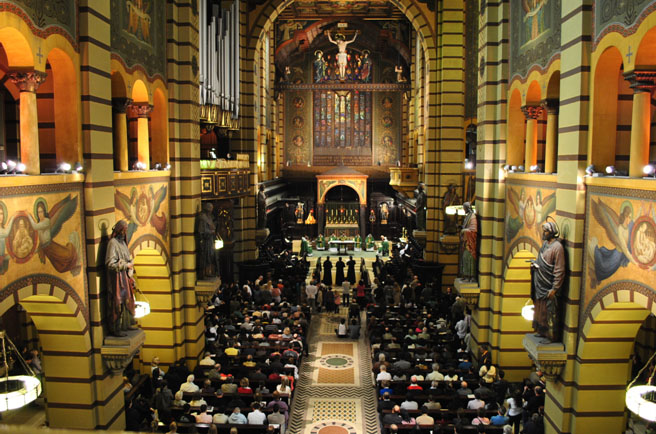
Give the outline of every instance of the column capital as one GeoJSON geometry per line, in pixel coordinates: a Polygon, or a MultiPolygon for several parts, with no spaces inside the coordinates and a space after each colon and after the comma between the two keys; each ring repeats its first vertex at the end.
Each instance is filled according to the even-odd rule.
{"type": "Polygon", "coordinates": [[[554,98],[555,99],[546,99],[541,101],[541,107],[546,110],[548,114],[553,114],[558,115],[559,111],[559,100],[554,98]]]}
{"type": "Polygon", "coordinates": [[[543,106],[537,105],[526,105],[521,107],[523,113],[524,113],[526,120],[533,120],[537,119],[543,114],[544,110],[543,106]]]}
{"type": "Polygon", "coordinates": [[[149,103],[131,103],[130,107],[136,115],[140,118],[148,118],[153,108],[153,106],[148,104],[149,103]]]}
{"type": "Polygon", "coordinates": [[[20,92],[36,92],[40,84],[41,84],[46,80],[47,74],[41,71],[32,70],[30,71],[9,71],[7,75],[12,82],[19,88],[20,92]]]}
{"type": "Polygon", "coordinates": [[[634,70],[624,74],[625,79],[629,82],[630,86],[634,91],[635,93],[642,92],[651,92],[656,86],[656,70],[634,70]]]}
{"type": "Polygon", "coordinates": [[[114,97],[116,98],[112,98],[112,109],[113,113],[122,114],[122,113],[126,113],[128,107],[132,104],[133,100],[131,98],[121,97],[114,97]]]}

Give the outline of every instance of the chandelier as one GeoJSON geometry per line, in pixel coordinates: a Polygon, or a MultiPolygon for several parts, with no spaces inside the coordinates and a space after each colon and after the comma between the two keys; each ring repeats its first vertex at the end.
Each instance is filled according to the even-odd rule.
{"type": "Polygon", "coordinates": [[[0,363],[0,371],[4,370],[4,374],[0,379],[0,412],[17,409],[26,405],[35,400],[41,394],[42,388],[41,383],[34,372],[22,357],[20,353],[4,331],[0,331],[0,339],[2,347],[2,355],[3,359],[0,363]],[[14,351],[16,358],[25,369],[26,375],[9,375],[10,368],[9,363],[10,360],[7,347],[9,347],[9,352],[14,351]]]}
{"type": "Polygon", "coordinates": [[[625,402],[628,409],[641,418],[648,421],[656,421],[656,386],[651,385],[654,375],[654,371],[651,372],[646,385],[633,386],[636,381],[641,375],[644,370],[650,365],[656,354],[655,352],[649,360],[638,373],[634,379],[629,384],[626,391],[625,402]]]}

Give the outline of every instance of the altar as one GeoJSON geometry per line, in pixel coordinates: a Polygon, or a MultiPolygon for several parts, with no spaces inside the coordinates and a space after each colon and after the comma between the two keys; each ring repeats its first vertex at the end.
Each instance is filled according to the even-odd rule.
{"type": "Polygon", "coordinates": [[[350,246],[350,250],[354,250],[355,246],[355,241],[353,240],[332,240],[328,242],[329,248],[335,247],[337,248],[337,252],[339,255],[343,246],[344,250],[344,252],[345,256],[348,252],[350,246]]]}
{"type": "Polygon", "coordinates": [[[340,237],[352,238],[357,235],[364,236],[366,227],[365,218],[367,207],[367,175],[345,166],[338,166],[316,176],[317,180],[317,209],[318,233],[327,236],[334,235],[340,237]],[[346,198],[341,197],[330,199],[328,193],[335,188],[340,192],[347,191],[346,198]]]}

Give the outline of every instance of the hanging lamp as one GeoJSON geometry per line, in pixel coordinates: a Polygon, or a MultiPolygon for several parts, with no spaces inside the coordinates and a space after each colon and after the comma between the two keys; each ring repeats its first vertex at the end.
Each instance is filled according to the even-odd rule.
{"type": "Polygon", "coordinates": [[[0,363],[0,369],[4,369],[4,374],[0,379],[0,412],[16,409],[20,408],[36,400],[41,393],[42,389],[41,383],[34,372],[22,357],[20,353],[4,331],[0,331],[0,339],[2,347],[2,355],[3,359],[0,363]],[[9,356],[7,347],[16,354],[16,358],[25,369],[26,375],[17,375],[9,376],[9,356]]]}
{"type": "Polygon", "coordinates": [[[656,386],[651,385],[655,373],[653,370],[647,381],[647,385],[634,386],[635,383],[645,369],[649,366],[656,355],[656,351],[626,388],[625,402],[628,409],[641,418],[648,421],[656,421],[656,386]]]}

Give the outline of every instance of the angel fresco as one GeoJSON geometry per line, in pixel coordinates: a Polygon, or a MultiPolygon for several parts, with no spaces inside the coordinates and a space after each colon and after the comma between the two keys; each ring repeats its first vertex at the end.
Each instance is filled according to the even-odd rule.
{"type": "MultiPolygon", "coordinates": [[[[54,268],[60,273],[70,271],[75,277],[81,270],[79,254],[80,246],[79,234],[75,231],[70,232],[68,242],[64,245],[54,240],[61,230],[62,226],[75,213],[78,203],[78,197],[72,198],[70,194],[56,204],[48,212],[48,206],[45,198],[37,198],[34,204],[34,212],[36,218],[31,215],[26,215],[31,227],[38,235],[38,255],[41,263],[45,263],[45,258],[49,259],[54,268]]],[[[12,228],[13,235],[11,239],[12,244],[19,238],[20,248],[25,248],[26,237],[30,237],[29,229],[24,224],[24,219],[15,219],[14,224],[19,226],[12,228]]]]}
{"type": "Polygon", "coordinates": [[[9,236],[10,230],[12,227],[14,217],[9,218],[7,211],[7,208],[4,202],[0,201],[0,275],[3,275],[7,271],[10,257],[6,252],[5,246],[6,240],[9,236]]]}
{"type": "Polygon", "coordinates": [[[126,234],[128,244],[132,236],[139,226],[143,226],[150,223],[160,235],[164,237],[167,232],[167,224],[166,217],[163,212],[158,215],[159,209],[167,194],[167,186],[163,185],[155,192],[152,185],[148,189],[148,195],[143,190],[138,194],[136,187],[131,188],[130,197],[117,190],[115,196],[115,205],[124,215],[128,223],[127,236],[126,234]]]}
{"type": "MultiPolygon", "coordinates": [[[[621,267],[625,267],[630,263],[638,265],[631,252],[631,236],[634,228],[633,207],[629,201],[622,202],[619,215],[610,207],[601,201],[592,199],[590,206],[594,219],[600,224],[609,240],[614,244],[615,249],[610,249],[604,246],[599,247],[599,240],[593,236],[588,242],[587,251],[591,286],[593,290],[602,281],[610,277],[621,267]]],[[[652,218],[651,226],[654,227],[652,218]]]]}

